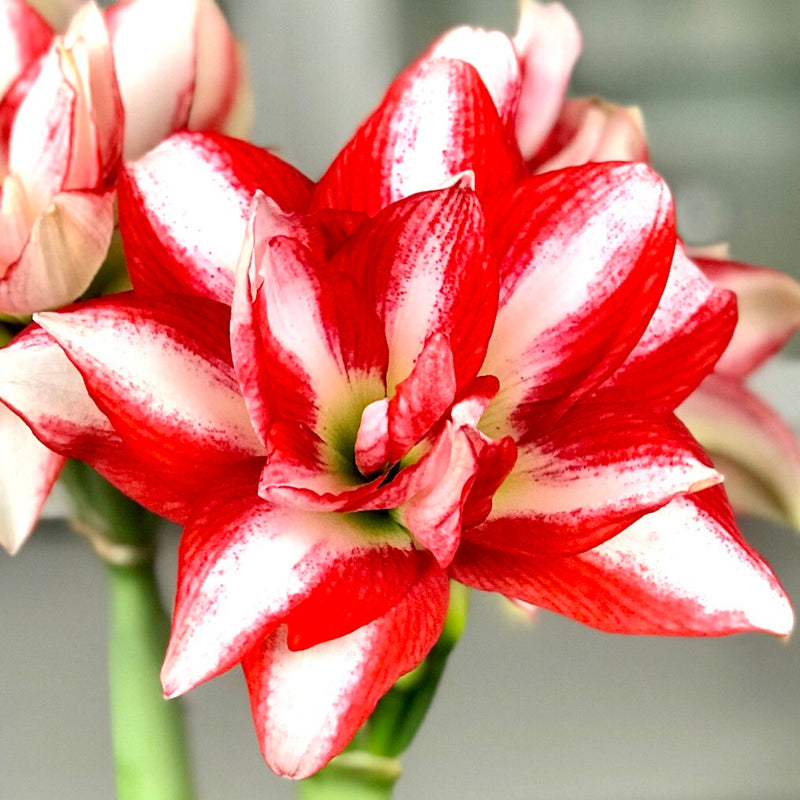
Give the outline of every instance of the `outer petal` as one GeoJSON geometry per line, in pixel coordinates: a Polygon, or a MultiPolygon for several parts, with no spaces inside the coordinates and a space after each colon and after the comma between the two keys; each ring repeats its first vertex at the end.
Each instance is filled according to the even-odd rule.
{"type": "Polygon", "coordinates": [[[521,444],[514,468],[495,494],[492,512],[484,524],[465,532],[471,540],[526,553],[576,553],[596,545],[615,535],[642,516],[665,504],[679,494],[708,486],[721,480],[696,442],[671,414],[659,414],[635,408],[581,402],[561,418],[559,424],[532,442],[521,444]]]}
{"type": "Polygon", "coordinates": [[[231,304],[235,270],[243,240],[252,197],[259,188],[285,211],[302,211],[310,200],[311,182],[295,169],[267,151],[249,144],[216,134],[183,132],[172,136],[142,159],[127,166],[120,184],[120,222],[131,278],[137,292],[157,295],[165,292],[198,294],[231,304]]]}
{"type": "Polygon", "coordinates": [[[35,438],[26,424],[12,411],[0,404],[0,439],[4,456],[0,462],[0,544],[12,554],[18,550],[30,534],[38,518],[42,506],[66,459],[48,449],[35,438]]]}
{"type": "Polygon", "coordinates": [[[14,315],[25,316],[36,311],[61,306],[75,299],[85,291],[105,258],[114,228],[114,191],[99,192],[76,191],[58,193],[48,208],[35,220],[28,240],[16,262],[11,265],[0,285],[0,312],[14,315]]]}
{"type": "Polygon", "coordinates": [[[658,306],[644,334],[624,363],[595,394],[595,398],[605,402],[615,397],[630,399],[654,409],[661,408],[672,410],[693,391],[714,366],[730,341],[736,322],[736,297],[731,292],[715,287],[690,260],[679,241],[676,247],[668,281],[658,306]]]}
{"type": "Polygon", "coordinates": [[[357,284],[364,287],[370,301],[384,324],[389,351],[387,387],[390,396],[397,384],[408,376],[425,343],[432,334],[444,333],[450,340],[457,383],[460,388],[474,377],[481,365],[496,311],[496,267],[485,251],[483,214],[475,194],[461,180],[451,188],[417,195],[392,205],[365,224],[335,253],[330,267],[350,275],[357,284]]]}
{"type": "Polygon", "coordinates": [[[184,299],[180,306],[156,303],[119,294],[113,298],[87,303],[69,313],[37,315],[37,320],[57,340],[83,376],[91,397],[108,417],[128,447],[143,461],[151,463],[155,481],[162,473],[172,484],[186,483],[186,493],[202,491],[220,470],[242,458],[265,454],[251,427],[232,369],[225,333],[228,319],[224,308],[207,301],[184,299]]]}
{"type": "Polygon", "coordinates": [[[716,488],[678,499],[653,514],[648,515],[611,540],[581,555],[561,558],[536,558],[476,545],[463,545],[451,570],[454,577],[468,585],[505,594],[564,614],[605,631],[630,634],[685,635],[718,635],[757,629],[785,636],[792,630],[793,618],[791,607],[775,576],[759,556],[740,538],[722,489],[716,488]]]}
{"type": "Polygon", "coordinates": [[[345,277],[323,268],[308,249],[295,239],[271,235],[271,220],[263,198],[256,198],[242,255],[232,318],[233,351],[238,375],[251,415],[263,438],[270,418],[304,423],[329,444],[350,455],[363,406],[384,394],[384,376],[387,361],[386,342],[380,322],[358,289],[345,277]]]}
{"type": "Polygon", "coordinates": [[[739,512],[760,514],[800,529],[800,446],[794,433],[770,406],[748,390],[735,378],[715,374],[708,377],[701,385],[678,409],[678,413],[708,451],[724,475],[734,508],[739,512]]]}
{"type": "Polygon", "coordinates": [[[448,58],[461,60],[471,64],[477,71],[490,94],[500,117],[506,124],[515,117],[521,86],[520,63],[512,43],[506,35],[498,31],[489,31],[463,26],[449,31],[437,41],[422,59],[448,58]]]}
{"type": "Polygon", "coordinates": [[[500,298],[497,318],[482,371],[498,376],[502,389],[485,416],[482,428],[492,436],[508,434],[509,417],[521,412],[527,420],[538,414],[546,426],[545,408],[561,411],[577,398],[611,375],[638,342],[654,312],[667,280],[675,244],[672,204],[665,184],[643,164],[595,164],[538,176],[501,195],[491,207],[489,234],[500,258],[500,298]]]}
{"type": "Polygon", "coordinates": [[[52,27],[24,0],[1,0],[0,5],[0,100],[11,85],[25,70],[29,65],[47,49],[53,37],[52,27]]]}
{"type": "MultiPolygon", "coordinates": [[[[143,462],[137,455],[125,447],[107,419],[90,398],[80,374],[51,336],[37,326],[29,326],[14,342],[0,350],[0,400],[16,411],[26,422],[37,438],[56,453],[85,461],[124,492],[152,510],[174,521],[181,521],[188,511],[187,496],[180,485],[156,474],[148,460],[143,462]]],[[[203,486],[192,488],[192,495],[207,487],[203,486]]],[[[34,483],[26,484],[29,491],[34,490],[34,483]]],[[[40,456],[47,462],[47,457],[40,452],[40,456]]],[[[38,485],[44,491],[44,481],[38,485]]],[[[41,473],[42,482],[47,477],[41,473]]]]}
{"type": "Polygon", "coordinates": [[[800,284],[786,274],[764,267],[759,267],[731,261],[697,257],[696,262],[712,282],[735,293],[738,301],[739,319],[732,341],[717,365],[716,371],[738,378],[746,376],[782,347],[800,327],[800,284]]]}
{"type": "Polygon", "coordinates": [[[362,211],[372,215],[390,203],[418,192],[436,188],[452,177],[468,169],[475,172],[477,191],[482,194],[512,182],[522,174],[522,163],[518,152],[499,117],[492,98],[474,67],[464,61],[435,59],[423,60],[399,76],[390,88],[379,107],[338,155],[318,184],[315,199],[316,205],[362,211]]]}
{"type": "Polygon", "coordinates": [[[287,648],[285,631],[280,629],[247,655],[243,663],[251,697],[251,705],[258,738],[265,760],[276,773],[297,779],[310,776],[341,751],[373,710],[378,701],[399,677],[417,666],[426,656],[441,632],[447,608],[448,586],[444,574],[434,569],[419,578],[403,600],[381,617],[348,635],[298,653],[287,648]]]}
{"type": "Polygon", "coordinates": [[[385,612],[407,593],[426,557],[414,549],[409,537],[392,521],[362,520],[343,515],[308,513],[263,502],[255,493],[259,461],[234,470],[192,516],[183,535],[179,557],[179,581],[170,643],[161,674],[166,696],[174,696],[231,667],[281,623],[289,621],[290,647],[305,647],[346,634],[385,612]]]}
{"type": "Polygon", "coordinates": [[[530,165],[536,172],[544,172],[592,162],[615,161],[648,161],[648,151],[641,111],[636,107],[626,107],[615,105],[593,97],[565,100],[556,122],[547,139],[538,151],[530,165]]]}
{"type": "Polygon", "coordinates": [[[517,34],[513,40],[522,65],[522,85],[516,124],[516,134],[521,152],[526,159],[533,156],[545,140],[558,115],[574,64],[581,51],[581,37],[574,18],[560,3],[541,4],[532,0],[524,0],[517,34]]]}

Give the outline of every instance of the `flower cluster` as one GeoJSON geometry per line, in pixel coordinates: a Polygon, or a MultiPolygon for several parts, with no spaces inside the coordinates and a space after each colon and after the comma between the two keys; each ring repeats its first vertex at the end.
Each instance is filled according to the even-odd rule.
{"type": "Polygon", "coordinates": [[[66,456],[83,460],[145,506],[184,526],[172,634],[162,674],[165,693],[174,697],[240,663],[245,671],[261,750],[274,771],[297,778],[310,775],[343,749],[393,682],[424,660],[442,630],[451,580],[553,610],[608,632],[711,636],[749,629],[786,634],[793,624],[790,606],[771,570],[739,535],[716,467],[675,413],[722,359],[740,377],[788,335],[788,323],[725,354],[736,325],[736,297],[707,278],[745,275],[742,266],[692,261],[676,236],[671,198],[663,181],[650,169],[636,115],[589,101],[562,101],[578,35],[561,8],[528,5],[517,38],[469,29],[454,30],[402,74],[316,184],[268,151],[218,133],[180,131],[120,170],[119,220],[134,291],[43,313],[0,356],[0,399],[33,430],[49,457],[33,469],[42,495],[66,456]]]}

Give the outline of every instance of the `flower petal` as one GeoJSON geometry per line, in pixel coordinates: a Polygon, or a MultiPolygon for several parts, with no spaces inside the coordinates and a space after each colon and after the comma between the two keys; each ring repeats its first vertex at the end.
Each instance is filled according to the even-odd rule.
{"type": "MultiPolygon", "coordinates": [[[[167,476],[155,474],[149,459],[143,461],[124,445],[110,423],[90,398],[80,374],[53,338],[38,326],[32,324],[8,346],[0,349],[0,399],[17,413],[46,447],[64,457],[73,457],[89,464],[121,490],[155,512],[178,523],[188,512],[187,496],[180,484],[186,470],[167,476]]],[[[206,486],[191,487],[190,495],[196,494],[206,486]]],[[[35,490],[32,482],[27,490],[35,490]]]]}
{"type": "Polygon", "coordinates": [[[399,677],[417,666],[426,656],[441,632],[447,608],[448,587],[445,575],[435,568],[420,577],[402,601],[382,616],[348,635],[300,652],[293,652],[287,646],[285,629],[280,629],[247,655],[243,663],[251,698],[251,706],[261,750],[269,766],[278,774],[298,779],[312,775],[343,749],[373,710],[378,701],[399,677]]]}
{"type": "Polygon", "coordinates": [[[36,438],[21,418],[0,402],[0,440],[5,457],[0,462],[0,544],[12,554],[18,551],[33,529],[43,505],[66,459],[48,449],[36,438]]]}
{"type": "Polygon", "coordinates": [[[794,433],[770,406],[744,387],[738,379],[715,373],[707,378],[700,386],[678,409],[679,416],[688,425],[723,473],[734,508],[739,512],[760,514],[800,529],[800,446],[794,433]]]}
{"type": "Polygon", "coordinates": [[[566,100],[563,104],[558,118],[547,139],[539,149],[530,165],[536,172],[545,172],[592,162],[615,161],[648,161],[649,157],[642,115],[638,107],[626,107],[615,105],[593,97],[566,100]]]}
{"type": "Polygon", "coordinates": [[[289,621],[289,647],[304,648],[325,639],[344,635],[384,613],[406,594],[420,569],[424,555],[415,550],[409,537],[392,520],[305,512],[264,502],[255,494],[260,462],[256,460],[233,469],[192,516],[183,535],[179,557],[179,580],[171,639],[161,675],[166,696],[175,696],[233,666],[277,626],[289,621]]]}
{"type": "Polygon", "coordinates": [[[505,124],[509,122],[515,117],[521,86],[521,75],[519,61],[511,40],[504,33],[462,26],[449,31],[437,41],[423,57],[424,61],[439,58],[462,60],[472,65],[478,72],[481,79],[491,95],[499,115],[505,124]]]}
{"type": "Polygon", "coordinates": [[[524,553],[576,553],[597,545],[680,494],[708,486],[721,480],[696,442],[674,416],[641,409],[584,402],[573,407],[554,428],[532,441],[518,440],[518,457],[513,469],[494,496],[492,512],[485,523],[464,533],[469,539],[524,553]]]}
{"type": "Polygon", "coordinates": [[[714,286],[690,260],[679,241],[676,247],[667,284],[658,306],[644,334],[624,363],[594,395],[595,399],[608,401],[614,397],[631,399],[652,409],[661,408],[672,410],[694,390],[712,369],[727,346],[736,324],[736,298],[733,293],[714,286]]]}
{"type": "Polygon", "coordinates": [[[522,73],[522,86],[516,122],[516,134],[521,152],[526,159],[531,158],[544,142],[558,115],[574,64],[580,53],[582,43],[580,32],[572,15],[559,3],[542,4],[533,0],[523,0],[518,31],[514,39],[514,45],[521,61],[522,73]]]}
{"type": "Polygon", "coordinates": [[[450,571],[457,580],[474,587],[497,592],[555,611],[602,630],[615,633],[670,635],[719,635],[756,629],[784,636],[791,631],[793,620],[791,605],[770,568],[740,537],[721,487],[677,499],[639,521],[609,541],[581,555],[559,558],[539,558],[493,549],[490,543],[463,544],[450,571]]]}
{"type": "Polygon", "coordinates": [[[467,62],[447,59],[423,60],[400,75],[392,85],[378,108],[334,160],[316,187],[315,203],[319,206],[362,211],[372,215],[390,203],[418,192],[433,189],[467,169],[475,172],[477,192],[484,194],[511,182],[522,175],[522,163],[518,152],[500,119],[492,98],[475,68],[467,62]]]}
{"type": "Polygon", "coordinates": [[[273,221],[263,196],[255,197],[242,254],[232,316],[233,353],[237,371],[252,418],[264,438],[271,418],[303,423],[336,449],[350,455],[363,406],[383,394],[387,355],[381,322],[353,283],[318,263],[313,254],[296,239],[274,235],[273,221]]]}
{"type": "Polygon", "coordinates": [[[53,29],[25,0],[4,0],[0,5],[0,100],[11,85],[27,68],[36,59],[46,51],[53,37],[53,29]]]}
{"type": "Polygon", "coordinates": [[[200,298],[182,298],[180,306],[146,300],[129,294],[88,302],[68,313],[37,315],[37,321],[57,340],[84,377],[90,396],[110,420],[128,448],[153,467],[154,480],[160,474],[173,484],[182,482],[185,473],[186,491],[201,491],[218,471],[243,458],[265,454],[251,427],[232,369],[226,336],[228,317],[226,308],[200,298]]]}
{"type": "Polygon", "coordinates": [[[157,295],[166,292],[198,294],[230,304],[233,294],[235,269],[244,236],[251,200],[256,190],[261,189],[285,211],[304,210],[310,196],[311,184],[301,173],[266,150],[218,134],[182,132],[171,137],[140,160],[127,165],[121,181],[119,197],[120,221],[132,281],[137,292],[157,295]]]}
{"type": "Polygon", "coordinates": [[[504,193],[490,206],[489,233],[500,259],[500,300],[496,322],[482,370],[498,377],[502,388],[487,412],[482,429],[494,437],[513,432],[515,413],[529,419],[537,415],[547,427],[547,412],[560,413],[580,396],[610,376],[641,338],[666,284],[675,245],[672,203],[666,185],[644,164],[593,164],[535,177],[504,193]]]}
{"type": "Polygon", "coordinates": [[[331,269],[349,275],[357,285],[363,286],[385,329],[390,358],[387,374],[387,389],[390,396],[399,382],[411,374],[415,362],[431,334],[442,333],[449,336],[458,388],[471,381],[480,367],[494,320],[496,305],[497,269],[485,250],[483,215],[476,196],[461,180],[450,188],[419,194],[390,206],[363,225],[335,254],[331,261],[331,269]]]}
{"type": "Polygon", "coordinates": [[[714,284],[734,292],[738,303],[739,319],[731,343],[717,364],[716,371],[735,377],[743,378],[781,348],[800,327],[800,285],[788,275],[765,267],[759,267],[731,261],[700,257],[695,260],[697,264],[714,284]]]}
{"type": "Polygon", "coordinates": [[[106,256],[114,226],[114,192],[71,191],[58,193],[44,212],[38,216],[33,224],[29,238],[17,260],[12,264],[0,283],[0,312],[25,317],[35,311],[62,306],[80,296],[88,287],[106,256]]]}

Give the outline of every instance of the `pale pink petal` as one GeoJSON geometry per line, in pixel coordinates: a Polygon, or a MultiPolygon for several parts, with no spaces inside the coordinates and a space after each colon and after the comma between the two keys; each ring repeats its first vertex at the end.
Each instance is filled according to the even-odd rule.
{"type": "Polygon", "coordinates": [[[4,455],[0,463],[0,544],[12,554],[18,550],[30,534],[37,520],[42,506],[66,459],[47,448],[34,436],[26,424],[15,414],[0,402],[0,441],[4,455]]]}
{"type": "Polygon", "coordinates": [[[402,601],[381,617],[348,635],[300,652],[293,652],[287,647],[285,629],[280,629],[247,655],[243,663],[247,679],[256,731],[264,758],[275,773],[297,779],[312,775],[344,748],[384,694],[398,678],[415,667],[425,658],[441,632],[447,608],[448,586],[444,574],[435,569],[420,577],[402,601]]]}
{"type": "Polygon", "coordinates": [[[636,107],[626,107],[615,105],[593,97],[566,100],[552,130],[531,164],[536,172],[544,172],[590,162],[617,161],[648,161],[648,151],[641,111],[636,107]]]}
{"type": "Polygon", "coordinates": [[[642,519],[612,539],[581,555],[558,558],[538,558],[493,548],[491,544],[463,544],[450,571],[454,578],[471,586],[507,595],[563,614],[604,631],[631,634],[682,635],[720,635],[756,629],[785,636],[792,630],[793,616],[789,601],[769,567],[740,537],[721,488],[717,487],[676,500],[642,519]]]}
{"type": "Polygon", "coordinates": [[[37,314],[36,319],[59,343],[84,377],[90,396],[110,420],[128,447],[143,461],[152,461],[154,476],[160,471],[177,481],[182,473],[189,473],[193,484],[213,479],[217,472],[240,459],[265,454],[252,429],[232,368],[226,334],[228,316],[225,308],[199,298],[182,300],[180,306],[137,299],[129,293],[86,303],[70,312],[37,314]]]}
{"type": "Polygon", "coordinates": [[[33,223],[29,238],[17,260],[11,265],[0,284],[0,312],[16,315],[29,315],[35,311],[61,306],[80,296],[88,287],[106,256],[114,226],[114,192],[71,191],[57,194],[48,207],[33,223]]]}
{"type": "Polygon", "coordinates": [[[435,43],[422,59],[446,58],[465,61],[475,67],[492,98],[499,115],[504,122],[509,122],[514,118],[520,93],[521,83],[520,64],[512,42],[506,35],[498,31],[490,31],[464,26],[450,30],[435,43]]]}
{"type": "Polygon", "coordinates": [[[125,167],[119,190],[120,223],[133,284],[137,291],[156,295],[168,292],[199,294],[230,304],[233,296],[235,270],[244,238],[251,200],[259,188],[284,211],[303,211],[309,202],[311,182],[295,169],[266,150],[217,134],[184,132],[172,136],[143,158],[125,167]]]}
{"type": "Polygon", "coordinates": [[[190,130],[217,130],[243,138],[247,137],[252,120],[252,96],[243,55],[223,14],[213,0],[198,0],[196,32],[196,69],[193,99],[187,125],[190,130]]]}
{"type": "Polygon", "coordinates": [[[196,74],[196,37],[198,0],[129,0],[112,5],[105,13],[111,39],[117,75],[126,115],[124,146],[124,158],[129,161],[142,155],[174,131],[185,126],[190,114],[196,74]]]}
{"type": "Polygon", "coordinates": [[[675,245],[673,210],[670,195],[664,182],[644,164],[592,164],[534,177],[499,196],[489,209],[489,233],[500,259],[500,296],[498,314],[482,370],[499,378],[501,390],[486,413],[482,429],[493,438],[514,432],[514,414],[522,413],[528,425],[537,414],[546,428],[546,413],[560,411],[609,377],[637,344],[654,312],[667,281],[675,245]]]}
{"type": "Polygon", "coordinates": [[[758,513],[800,529],[800,446],[793,431],[770,406],[744,387],[738,379],[715,373],[707,378],[700,386],[679,408],[677,412],[711,456],[724,476],[734,508],[742,513],[758,513]]]}
{"type": "Polygon", "coordinates": [[[41,16],[24,0],[4,0],[0,4],[0,100],[11,85],[27,68],[30,64],[46,50],[53,37],[53,30],[41,16]]]}
{"type": "Polygon", "coordinates": [[[258,463],[232,470],[191,517],[183,535],[179,557],[179,581],[170,642],[161,676],[166,696],[176,696],[236,664],[252,648],[284,621],[289,623],[291,648],[301,648],[348,633],[380,615],[405,595],[419,572],[422,554],[415,550],[410,538],[389,519],[362,520],[354,516],[312,513],[266,503],[255,495],[258,463]]]}
{"type": "Polygon", "coordinates": [[[739,318],[731,343],[717,364],[716,371],[735,377],[743,378],[781,348],[800,327],[800,285],[788,275],[765,267],[759,267],[731,261],[699,257],[695,261],[710,280],[719,286],[734,292],[737,298],[739,318]]]}
{"type": "Polygon", "coordinates": [[[523,0],[518,31],[514,39],[514,46],[521,60],[522,72],[522,86],[516,122],[516,135],[521,152],[526,159],[531,158],[544,142],[558,115],[574,64],[581,51],[581,36],[574,18],[560,3],[541,4],[532,0],[523,0]]]}
{"type": "Polygon", "coordinates": [[[575,553],[593,547],[680,494],[704,488],[722,479],[681,423],[670,414],[659,414],[629,406],[580,403],[560,419],[559,423],[533,441],[518,441],[518,457],[513,469],[494,495],[492,511],[485,523],[464,533],[473,541],[495,541],[497,546],[529,553],[575,553]]]}

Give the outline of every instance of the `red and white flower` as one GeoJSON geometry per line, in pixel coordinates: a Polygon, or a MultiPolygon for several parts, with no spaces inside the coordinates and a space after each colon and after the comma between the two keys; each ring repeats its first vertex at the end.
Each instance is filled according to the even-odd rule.
{"type": "Polygon", "coordinates": [[[392,682],[422,660],[442,630],[450,578],[560,611],[596,627],[623,632],[704,635],[756,629],[787,633],[792,610],[772,573],[736,532],[717,473],[672,410],[708,372],[728,341],[735,319],[731,294],[715,289],[687,259],[676,257],[671,202],[663,183],[644,165],[591,165],[526,179],[480,200],[469,173],[454,177],[447,188],[404,197],[369,216],[328,206],[324,192],[265,151],[220,137],[180,134],[128,172],[121,204],[136,293],[87,302],[61,313],[39,314],[38,323],[3,351],[1,396],[54,452],[84,459],[145,505],[184,524],[173,632],[162,675],[166,694],[173,697],[241,662],[247,676],[257,733],[265,758],[275,771],[297,778],[312,774],[343,748],[392,682]],[[197,220],[168,194],[196,193],[205,180],[217,185],[222,236],[192,239],[197,220]],[[169,184],[167,152],[210,165],[186,186],[169,184]],[[12,364],[15,358],[57,375],[49,390],[12,364]],[[227,237],[243,226],[245,245],[233,265],[227,237]],[[242,220],[241,204],[256,184],[273,197],[258,193],[242,220]]]}

